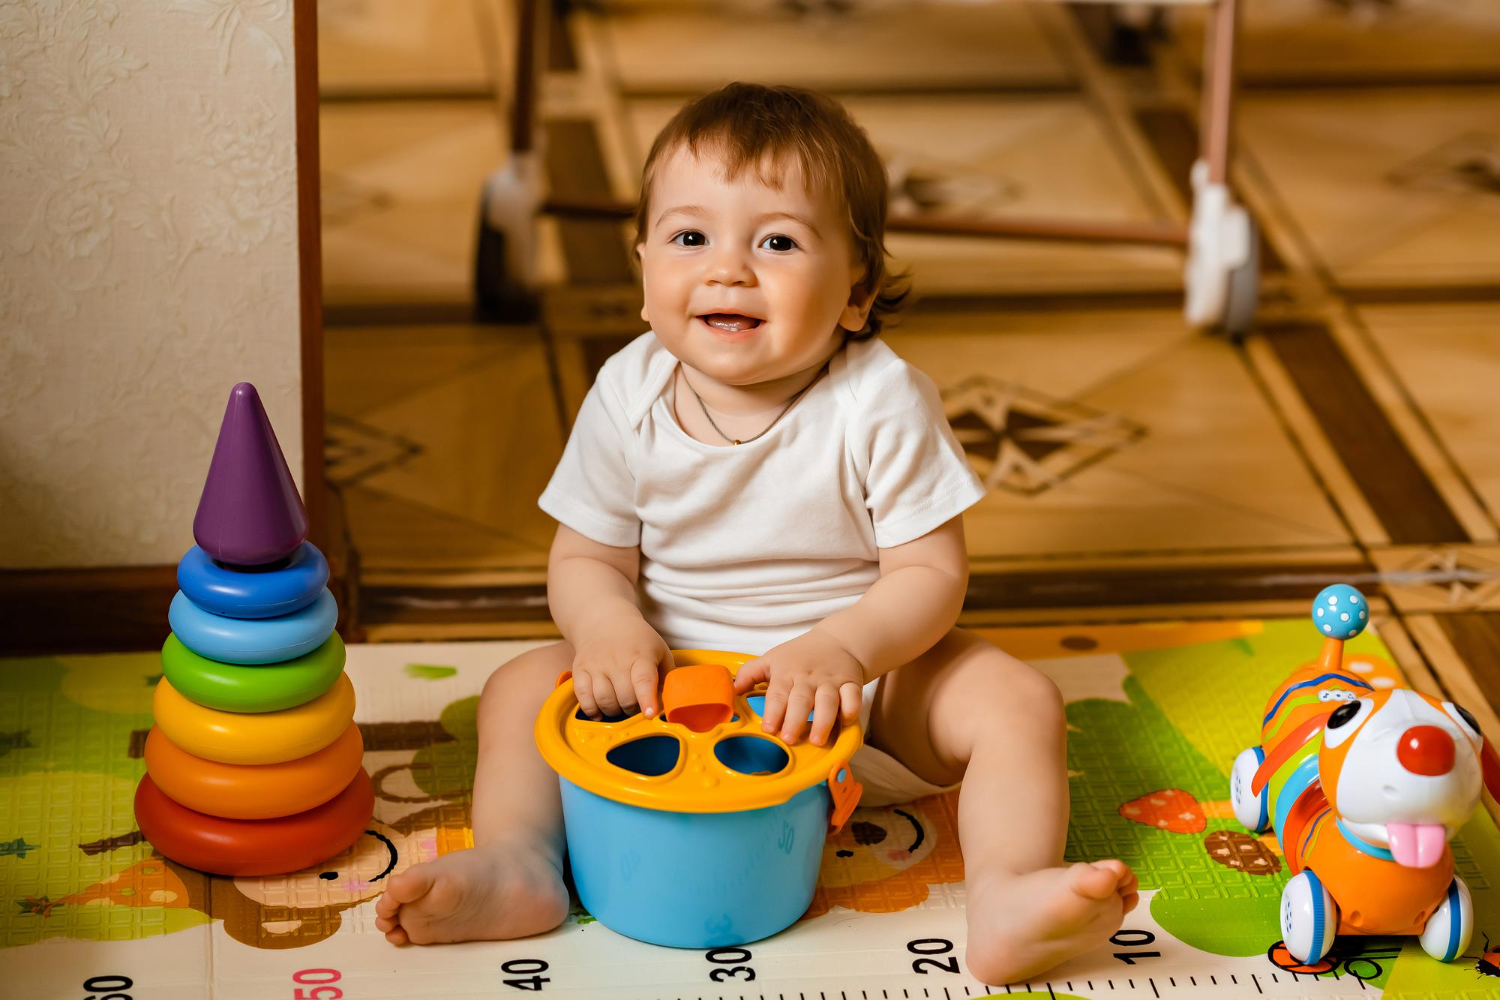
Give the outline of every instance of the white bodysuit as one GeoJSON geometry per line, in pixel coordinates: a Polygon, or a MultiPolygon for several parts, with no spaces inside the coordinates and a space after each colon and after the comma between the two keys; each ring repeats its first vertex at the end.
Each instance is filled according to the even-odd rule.
{"type": "MultiPolygon", "coordinates": [[[[643,615],[673,648],[724,649],[759,655],[857,601],[879,577],[878,549],[917,539],[976,503],[985,492],[951,430],[934,383],[877,339],[849,344],[833,356],[828,371],[759,439],[736,446],[711,446],[687,436],[673,414],[676,358],[648,331],[607,360],[585,398],[563,455],[538,504],[553,518],[603,545],[641,547],[639,594],[643,615]]],[[[851,763],[866,789],[863,802],[874,806],[940,791],[873,747],[864,747],[851,763]]],[[[861,722],[867,723],[878,680],[865,685],[861,722]]]]}

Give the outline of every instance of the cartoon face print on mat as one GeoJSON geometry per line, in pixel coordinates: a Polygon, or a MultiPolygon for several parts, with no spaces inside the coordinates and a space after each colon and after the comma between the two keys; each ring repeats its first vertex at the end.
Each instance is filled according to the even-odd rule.
{"type": "Polygon", "coordinates": [[[285,876],[236,878],[231,881],[214,879],[214,914],[225,913],[225,930],[235,939],[255,947],[276,949],[301,947],[329,937],[340,928],[343,911],[377,897],[384,890],[389,877],[419,862],[437,857],[436,810],[427,810],[391,826],[375,821],[352,847],[319,866],[285,876]]]}
{"type": "Polygon", "coordinates": [[[825,846],[817,891],[804,919],[816,917],[836,906],[863,912],[896,912],[919,904],[927,898],[930,886],[962,881],[964,871],[956,829],[957,791],[898,805],[857,809],[843,831],[829,838],[825,846]]]}

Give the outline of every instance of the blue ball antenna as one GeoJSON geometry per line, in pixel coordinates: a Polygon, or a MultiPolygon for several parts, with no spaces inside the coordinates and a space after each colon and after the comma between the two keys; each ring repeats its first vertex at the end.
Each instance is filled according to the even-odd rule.
{"type": "Polygon", "coordinates": [[[1352,639],[1363,632],[1369,621],[1367,601],[1357,589],[1347,584],[1335,584],[1327,587],[1318,594],[1312,605],[1312,620],[1319,632],[1327,637],[1342,640],[1352,639]]]}

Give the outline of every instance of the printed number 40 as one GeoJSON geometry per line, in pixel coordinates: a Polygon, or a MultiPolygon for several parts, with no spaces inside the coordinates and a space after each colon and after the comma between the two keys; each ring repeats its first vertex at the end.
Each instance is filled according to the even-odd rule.
{"type": "MultiPolygon", "coordinates": [[[[911,953],[924,956],[945,955],[953,949],[953,943],[945,939],[920,939],[908,943],[907,950],[911,953]]],[[[927,974],[930,970],[922,966],[929,965],[938,970],[954,974],[960,973],[957,956],[950,956],[942,960],[929,957],[919,958],[913,962],[913,969],[915,973],[927,974]]]]}
{"type": "Polygon", "coordinates": [[[508,979],[503,980],[504,984],[515,989],[531,991],[543,991],[543,983],[550,982],[549,978],[540,975],[549,969],[547,961],[528,959],[508,961],[502,964],[502,971],[507,974],[526,978],[508,979]]]}

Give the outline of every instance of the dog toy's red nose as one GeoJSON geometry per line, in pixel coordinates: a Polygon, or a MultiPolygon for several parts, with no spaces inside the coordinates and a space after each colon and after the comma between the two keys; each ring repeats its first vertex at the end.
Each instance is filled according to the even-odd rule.
{"type": "Polygon", "coordinates": [[[1447,773],[1452,769],[1455,758],[1455,747],[1452,738],[1444,729],[1433,726],[1423,725],[1412,727],[1403,733],[1397,746],[1397,756],[1402,766],[1412,773],[1429,776],[1439,776],[1447,773]]]}

